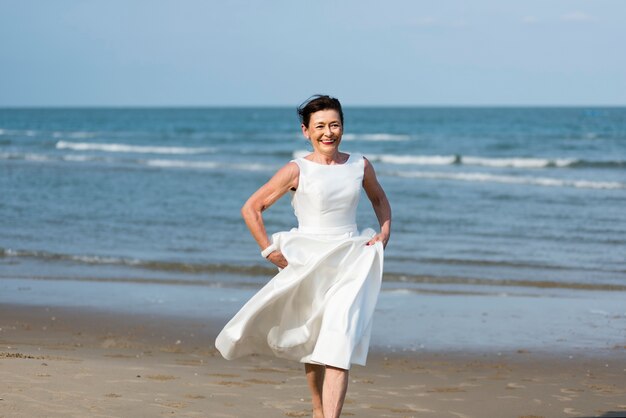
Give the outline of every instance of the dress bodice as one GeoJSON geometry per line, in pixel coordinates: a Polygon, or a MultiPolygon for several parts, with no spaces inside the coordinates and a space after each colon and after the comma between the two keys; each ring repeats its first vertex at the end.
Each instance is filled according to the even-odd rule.
{"type": "Polygon", "coordinates": [[[325,165],[313,162],[303,158],[293,160],[299,167],[300,172],[298,186],[292,197],[292,205],[299,224],[298,230],[302,232],[323,234],[330,233],[339,233],[356,230],[356,211],[361,192],[364,170],[364,160],[362,156],[357,154],[351,154],[345,164],[325,165]]]}

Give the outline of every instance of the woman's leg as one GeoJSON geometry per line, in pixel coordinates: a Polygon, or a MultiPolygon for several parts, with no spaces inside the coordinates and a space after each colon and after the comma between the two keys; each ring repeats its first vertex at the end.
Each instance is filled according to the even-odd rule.
{"type": "Polygon", "coordinates": [[[324,418],[322,406],[322,394],[325,371],[325,366],[316,364],[305,363],[305,369],[308,385],[312,395],[313,413],[313,418],[324,418]]]}
{"type": "Polygon", "coordinates": [[[344,402],[348,384],[348,370],[330,366],[326,366],[322,393],[323,395],[322,402],[324,415],[323,413],[323,418],[339,418],[344,402]]]}

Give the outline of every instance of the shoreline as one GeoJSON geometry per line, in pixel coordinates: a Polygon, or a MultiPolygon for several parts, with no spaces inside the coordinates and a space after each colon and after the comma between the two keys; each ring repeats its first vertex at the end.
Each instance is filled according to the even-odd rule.
{"type": "MultiPolygon", "coordinates": [[[[252,356],[232,361],[225,361],[213,347],[214,337],[220,329],[220,320],[193,321],[189,319],[72,308],[0,304],[0,417],[67,417],[152,417],[156,416],[207,417],[311,416],[302,364],[261,356],[252,356]]],[[[569,416],[576,417],[626,417],[625,387],[626,363],[625,346],[604,357],[520,350],[503,352],[395,352],[378,349],[371,351],[366,367],[353,366],[350,373],[350,385],[343,416],[376,417],[418,417],[504,418],[569,416]]]]}
{"type": "MultiPolygon", "coordinates": [[[[396,288],[393,283],[384,283],[376,308],[371,345],[373,351],[417,353],[424,352],[460,352],[489,353],[527,351],[550,353],[555,352],[575,355],[590,353],[600,357],[611,355],[613,348],[623,345],[625,340],[626,314],[623,304],[624,293],[617,291],[598,291],[551,289],[537,289],[532,293],[525,289],[494,287],[486,289],[422,286],[412,289],[396,288]]],[[[93,311],[108,315],[116,312],[128,320],[136,316],[152,316],[164,322],[177,320],[182,323],[211,323],[220,329],[260,287],[240,287],[178,286],[166,283],[142,282],[91,282],[68,280],[9,279],[3,277],[0,281],[0,305],[7,305],[73,309],[80,316],[82,311],[93,311]]]]}

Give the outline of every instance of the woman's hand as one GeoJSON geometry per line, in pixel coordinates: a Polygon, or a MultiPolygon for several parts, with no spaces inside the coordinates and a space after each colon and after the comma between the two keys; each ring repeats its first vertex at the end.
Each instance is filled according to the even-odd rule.
{"type": "Polygon", "coordinates": [[[288,264],[288,262],[280,251],[276,250],[271,253],[270,254],[267,258],[267,259],[281,269],[284,269],[288,264]]]}
{"type": "Polygon", "coordinates": [[[389,239],[389,235],[381,233],[378,233],[368,241],[367,246],[373,245],[378,241],[382,242],[383,246],[383,248],[385,248],[389,239]]]}

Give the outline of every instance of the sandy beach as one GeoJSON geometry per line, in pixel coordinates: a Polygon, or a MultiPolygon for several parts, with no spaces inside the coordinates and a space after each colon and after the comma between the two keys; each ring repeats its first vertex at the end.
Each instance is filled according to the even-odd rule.
{"type": "MultiPolygon", "coordinates": [[[[220,323],[158,316],[117,314],[99,310],[2,304],[0,311],[0,417],[145,417],[168,416],[195,417],[251,417],[310,416],[308,393],[301,364],[256,356],[230,362],[223,360],[213,347],[213,340],[220,323]]],[[[352,367],[350,385],[343,416],[372,417],[455,417],[459,418],[626,417],[626,346],[615,346],[611,351],[598,356],[578,354],[536,352],[523,349],[489,353],[425,352],[397,354],[378,349],[371,353],[367,367],[352,367]]]]}

